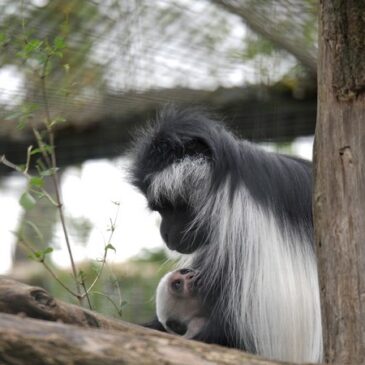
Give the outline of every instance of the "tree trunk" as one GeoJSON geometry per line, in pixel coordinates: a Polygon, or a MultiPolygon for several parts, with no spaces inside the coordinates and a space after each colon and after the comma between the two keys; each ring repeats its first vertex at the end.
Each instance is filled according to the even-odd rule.
{"type": "Polygon", "coordinates": [[[314,209],[315,232],[318,255],[326,361],[344,364],[365,364],[365,358],[365,2],[357,0],[322,0],[320,14],[320,47],[318,77],[319,100],[314,152],[315,178],[314,209]]]}

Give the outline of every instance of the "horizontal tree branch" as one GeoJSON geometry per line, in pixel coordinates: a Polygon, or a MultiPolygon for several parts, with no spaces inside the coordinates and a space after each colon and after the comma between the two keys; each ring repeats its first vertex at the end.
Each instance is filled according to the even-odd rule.
{"type": "MultiPolygon", "coordinates": [[[[87,159],[108,158],[119,156],[128,149],[134,131],[156,116],[156,111],[167,102],[172,102],[181,107],[196,106],[207,108],[225,119],[225,123],[243,138],[258,141],[288,141],[295,137],[314,134],[316,115],[316,85],[309,80],[307,85],[302,84],[296,89],[282,83],[271,86],[255,85],[244,87],[222,88],[212,91],[208,90],[176,89],[151,90],[143,93],[131,92],[119,95],[106,95],[102,100],[98,100],[81,113],[79,105],[69,102],[67,110],[58,111],[58,102],[51,104],[52,112],[64,115],[67,121],[58,125],[55,131],[55,138],[58,168],[81,163],[87,159]]],[[[17,164],[25,164],[27,147],[36,144],[32,134],[26,127],[21,130],[17,129],[14,120],[3,120],[0,110],[0,156],[4,155],[11,162],[17,164]]],[[[0,163],[0,176],[13,170],[0,163]]],[[[32,158],[30,168],[34,167],[33,163],[36,159],[32,158]]],[[[34,119],[42,122],[42,116],[34,119]]]]}
{"type": "Polygon", "coordinates": [[[66,303],[50,296],[46,290],[42,288],[28,285],[0,275],[0,312],[11,314],[22,314],[33,318],[51,321],[60,321],[67,324],[72,324],[84,327],[90,327],[125,331],[130,327],[135,327],[137,326],[115,319],[109,318],[98,313],[86,309],[76,305],[66,303]]]}
{"type": "Polygon", "coordinates": [[[277,25],[266,18],[261,18],[255,10],[253,10],[251,5],[245,5],[241,2],[237,3],[233,3],[223,0],[214,0],[213,2],[221,6],[226,10],[241,17],[248,27],[270,41],[275,45],[291,54],[309,70],[313,75],[317,75],[317,59],[316,50],[311,48],[309,45],[305,44],[297,39],[292,39],[286,35],[278,32],[277,25]]]}
{"type": "Polygon", "coordinates": [[[0,281],[0,312],[6,312],[0,314],[0,363],[13,364],[25,363],[40,364],[124,364],[128,365],[161,364],[195,364],[204,365],[217,364],[270,365],[281,364],[278,362],[270,361],[236,350],[189,340],[126,323],[120,320],[112,319],[88,310],[54,299],[42,288],[29,286],[1,276],[0,281]],[[25,318],[27,315],[38,319],[25,318]]]}
{"type": "Polygon", "coordinates": [[[124,331],[93,329],[82,328],[62,323],[31,319],[18,316],[0,313],[0,363],[13,364],[27,363],[36,364],[104,364],[146,365],[155,364],[188,364],[211,365],[215,364],[270,365],[280,364],[277,362],[264,360],[255,356],[238,351],[213,345],[209,345],[193,341],[147,329],[127,326],[124,331]]]}

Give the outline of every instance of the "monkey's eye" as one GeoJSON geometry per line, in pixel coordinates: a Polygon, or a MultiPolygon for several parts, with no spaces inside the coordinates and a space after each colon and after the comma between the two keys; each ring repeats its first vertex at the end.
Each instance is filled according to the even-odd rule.
{"type": "Polygon", "coordinates": [[[148,205],[149,209],[153,210],[154,211],[160,212],[161,208],[162,207],[154,202],[148,202],[148,205]]]}
{"type": "Polygon", "coordinates": [[[179,279],[174,280],[171,284],[171,286],[174,291],[179,292],[183,289],[183,284],[184,286],[183,280],[179,279]]]}
{"type": "Polygon", "coordinates": [[[171,202],[165,199],[162,199],[158,201],[150,201],[148,202],[148,206],[151,210],[156,211],[160,213],[164,211],[166,211],[173,210],[174,208],[171,202]]]}

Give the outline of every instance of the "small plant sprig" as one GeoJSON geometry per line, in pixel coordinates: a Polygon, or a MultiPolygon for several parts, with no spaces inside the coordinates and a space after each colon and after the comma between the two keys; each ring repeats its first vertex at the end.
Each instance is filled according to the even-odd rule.
{"type": "MultiPolygon", "coordinates": [[[[49,104],[49,99],[47,91],[47,84],[54,71],[61,68],[64,73],[70,72],[70,67],[63,59],[66,48],[65,37],[68,33],[68,26],[61,28],[61,35],[57,35],[52,39],[39,39],[33,36],[26,28],[24,13],[24,1],[22,0],[21,12],[22,16],[21,31],[18,36],[13,37],[0,32],[0,47],[4,48],[11,44],[17,50],[16,54],[24,71],[30,71],[29,75],[35,75],[39,83],[42,103],[38,104],[33,102],[23,102],[16,112],[8,115],[7,119],[18,120],[17,129],[28,128],[33,133],[36,145],[27,147],[25,164],[18,165],[8,160],[5,155],[0,155],[0,163],[5,165],[23,175],[27,181],[27,188],[18,201],[25,211],[32,210],[40,199],[46,199],[57,209],[71,266],[75,290],[66,285],[56,273],[49,261],[49,255],[53,252],[53,248],[47,245],[40,229],[32,221],[25,221],[25,226],[29,226],[35,233],[36,240],[32,241],[27,237],[23,228],[16,234],[18,241],[29,253],[30,258],[42,264],[53,278],[57,282],[82,305],[85,299],[92,310],[92,306],[89,295],[94,292],[95,285],[99,280],[105,267],[109,250],[116,250],[111,242],[115,230],[115,226],[119,208],[119,203],[114,203],[118,206],[116,218],[110,221],[110,235],[104,246],[104,253],[101,261],[101,265],[90,285],[86,285],[86,274],[77,268],[72,251],[72,247],[66,223],[57,163],[55,139],[55,127],[66,121],[63,117],[53,114],[49,104]],[[45,187],[45,179],[52,182],[54,193],[49,193],[45,187]],[[39,250],[40,244],[46,247],[39,250]]],[[[124,305],[121,300],[120,308],[124,305]]],[[[64,20],[66,25],[68,20],[64,20]]]]}
{"type": "MultiPolygon", "coordinates": [[[[29,128],[33,134],[37,145],[28,147],[25,164],[17,165],[8,160],[5,155],[0,156],[0,163],[5,165],[23,175],[27,180],[27,189],[21,196],[19,202],[25,211],[32,210],[40,199],[46,199],[57,209],[72,270],[72,275],[75,285],[75,291],[67,286],[57,275],[49,262],[49,255],[53,252],[53,248],[46,245],[43,235],[36,225],[29,221],[24,222],[36,233],[37,241],[47,247],[41,249],[27,237],[23,229],[16,233],[19,242],[29,253],[30,258],[42,264],[54,279],[68,292],[78,300],[81,306],[86,298],[89,307],[92,308],[89,295],[94,292],[95,285],[99,280],[105,267],[108,251],[116,249],[111,243],[115,228],[118,211],[114,220],[110,219],[109,238],[105,244],[103,257],[100,261],[101,265],[90,285],[87,287],[85,273],[77,268],[72,251],[72,247],[66,223],[58,171],[55,140],[55,127],[66,121],[63,117],[52,115],[47,90],[47,84],[50,77],[57,67],[68,73],[70,69],[69,65],[62,61],[66,47],[65,38],[59,34],[52,40],[35,38],[27,31],[24,18],[22,18],[22,30],[20,35],[12,39],[4,33],[0,33],[0,47],[4,47],[10,44],[14,45],[18,50],[16,54],[24,70],[30,70],[32,75],[36,76],[39,82],[42,101],[42,105],[32,102],[24,102],[15,113],[8,115],[7,119],[18,120],[17,129],[29,128]],[[51,179],[55,192],[51,195],[45,188],[45,179],[51,179]]],[[[114,203],[118,206],[119,211],[119,203],[114,203]]]]}
{"type": "Polygon", "coordinates": [[[50,246],[41,251],[35,250],[23,235],[18,236],[19,241],[30,253],[31,258],[43,264],[46,269],[66,290],[77,298],[80,304],[87,298],[90,308],[91,305],[83,276],[77,274],[77,268],[74,260],[66,224],[59,180],[56,154],[54,130],[55,126],[66,121],[61,117],[52,117],[49,106],[46,81],[52,69],[52,62],[56,59],[62,59],[65,46],[65,41],[63,37],[57,35],[51,44],[48,40],[30,39],[26,34],[23,25],[23,32],[20,38],[14,42],[22,46],[16,55],[26,64],[29,59],[37,61],[34,71],[39,77],[44,111],[43,126],[41,130],[39,124],[35,125],[34,121],[35,115],[39,116],[39,104],[25,102],[18,111],[9,115],[6,119],[14,119],[18,120],[17,128],[22,129],[27,126],[32,130],[37,144],[36,148],[28,146],[25,165],[17,165],[6,159],[6,155],[0,156],[0,162],[25,176],[28,182],[27,190],[21,195],[20,204],[26,211],[32,209],[36,204],[38,199],[46,198],[58,211],[64,237],[68,252],[76,288],[75,292],[62,283],[46,262],[46,258],[53,250],[50,246]],[[47,176],[52,180],[56,197],[51,196],[44,188],[44,180],[47,176]],[[37,175],[30,174],[31,160],[34,156],[38,158],[36,165],[37,175]]]}
{"type": "MultiPolygon", "coordinates": [[[[9,167],[19,172],[25,176],[28,182],[28,187],[26,192],[21,195],[20,202],[21,206],[26,210],[30,210],[35,206],[36,202],[35,195],[38,199],[47,198],[51,204],[57,208],[68,252],[75,284],[76,288],[76,294],[68,288],[69,292],[76,296],[81,305],[84,297],[88,296],[84,280],[78,280],[77,268],[73,256],[68,232],[66,224],[59,180],[55,146],[54,127],[66,120],[60,117],[52,118],[49,106],[46,81],[51,69],[51,63],[54,58],[63,58],[63,51],[65,44],[63,37],[57,36],[51,44],[49,42],[36,39],[30,39],[25,36],[23,31],[23,45],[17,55],[25,61],[35,58],[40,66],[39,77],[44,109],[43,128],[41,131],[33,122],[35,114],[39,109],[39,105],[32,103],[24,103],[18,112],[8,116],[8,119],[18,119],[18,128],[22,129],[29,126],[33,133],[37,144],[37,149],[30,145],[27,151],[26,161],[25,165],[16,165],[7,160],[5,156],[0,156],[0,162],[9,167]],[[54,184],[55,197],[52,197],[43,187],[46,176],[50,178],[54,184]],[[36,166],[39,175],[32,175],[30,172],[32,157],[39,157],[36,166]],[[82,295],[81,287],[85,290],[82,295]]],[[[31,252],[31,256],[36,260],[42,263],[55,279],[56,277],[49,265],[46,265],[46,256],[52,252],[52,248],[48,247],[42,251],[38,251],[34,250],[24,237],[19,237],[20,242],[31,252]]]]}

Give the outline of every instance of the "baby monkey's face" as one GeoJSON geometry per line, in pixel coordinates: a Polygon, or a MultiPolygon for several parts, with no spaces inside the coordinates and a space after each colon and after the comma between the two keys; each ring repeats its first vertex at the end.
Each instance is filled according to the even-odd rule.
{"type": "Polygon", "coordinates": [[[202,302],[199,296],[196,283],[197,274],[192,270],[186,268],[167,273],[160,281],[156,293],[156,306],[157,316],[160,322],[168,332],[180,335],[188,338],[192,338],[200,332],[206,323],[206,317],[204,317],[202,302]]]}

